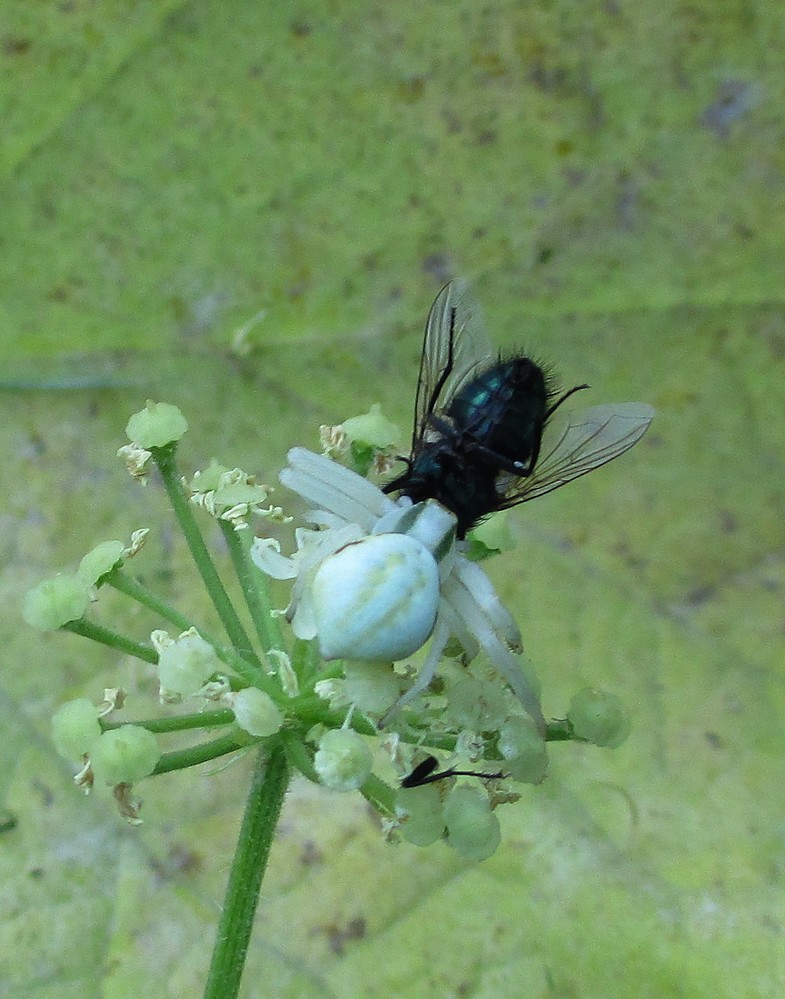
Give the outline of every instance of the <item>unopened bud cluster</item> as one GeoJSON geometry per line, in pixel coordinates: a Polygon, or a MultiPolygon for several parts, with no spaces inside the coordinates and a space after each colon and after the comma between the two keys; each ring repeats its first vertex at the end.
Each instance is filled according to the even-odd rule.
{"type": "Polygon", "coordinates": [[[67,759],[88,759],[93,779],[108,785],[137,782],[152,773],[161,755],[155,735],[143,727],[131,724],[103,731],[99,721],[100,709],[86,698],[79,698],[62,704],[52,718],[52,736],[57,751],[67,759]]]}

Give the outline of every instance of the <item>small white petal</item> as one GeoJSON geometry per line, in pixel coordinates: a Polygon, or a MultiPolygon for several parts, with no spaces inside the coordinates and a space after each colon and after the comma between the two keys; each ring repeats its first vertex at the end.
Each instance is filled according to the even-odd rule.
{"type": "Polygon", "coordinates": [[[255,538],[251,548],[251,558],[257,567],[271,577],[277,579],[291,579],[296,577],[297,571],[294,559],[280,554],[280,545],[277,540],[269,538],[255,538]]]}
{"type": "Polygon", "coordinates": [[[316,637],[317,631],[317,624],[312,602],[310,589],[304,589],[295,605],[293,596],[293,602],[291,606],[291,614],[287,611],[287,618],[290,622],[296,638],[308,641],[316,637]]]}

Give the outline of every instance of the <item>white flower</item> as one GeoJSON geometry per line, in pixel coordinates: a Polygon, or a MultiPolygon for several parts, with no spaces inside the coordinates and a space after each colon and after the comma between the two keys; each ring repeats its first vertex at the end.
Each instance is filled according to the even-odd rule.
{"type": "Polygon", "coordinates": [[[324,733],[319,741],[319,746],[314,757],[314,767],[324,785],[336,791],[349,791],[358,789],[370,775],[373,764],[373,757],[365,739],[352,729],[334,729],[324,733]]]}
{"type": "Polygon", "coordinates": [[[366,479],[327,458],[297,447],[288,452],[288,466],[279,474],[282,483],[318,508],[307,512],[306,519],[322,530],[296,530],[297,552],[285,558],[274,539],[258,539],[251,550],[254,562],[273,578],[295,580],[286,614],[299,638],[327,638],[327,653],[337,658],[337,635],[341,631],[340,658],[360,660],[373,659],[368,654],[374,630],[377,644],[385,647],[379,658],[403,659],[431,637],[431,646],[416,681],[382,718],[380,724],[424,691],[431,682],[450,638],[456,637],[470,660],[482,649],[543,732],[544,723],[536,681],[519,655],[522,641],[517,626],[500,601],[483,569],[462,555],[463,543],[455,543],[455,516],[432,499],[415,506],[406,497],[394,501],[366,479]],[[400,558],[394,566],[374,563],[382,547],[400,558]],[[367,590],[375,573],[380,584],[372,597],[367,590]],[[433,625],[428,627],[429,601],[436,605],[433,625]],[[380,547],[379,536],[393,536],[380,547]]]}
{"type": "Polygon", "coordinates": [[[143,485],[147,484],[149,473],[149,463],[152,456],[152,452],[139,446],[136,442],[120,447],[117,452],[117,456],[123,459],[129,474],[143,485]]]}
{"type": "Polygon", "coordinates": [[[220,664],[213,647],[192,627],[179,635],[176,639],[171,639],[167,632],[160,630],[151,633],[151,643],[158,653],[158,666],[161,703],[195,695],[199,691],[212,675],[219,671],[220,664]]]}
{"type": "Polygon", "coordinates": [[[265,506],[270,490],[268,486],[257,483],[255,477],[238,468],[229,469],[214,461],[207,469],[195,473],[190,482],[182,480],[193,504],[201,507],[214,518],[227,521],[238,531],[248,528],[250,514],[256,514],[284,522],[282,510],[271,505],[265,506]]]}
{"type": "Polygon", "coordinates": [[[234,712],[237,723],[243,730],[256,737],[268,737],[279,731],[284,723],[285,719],[282,713],[269,695],[256,687],[251,686],[236,692],[227,692],[223,699],[234,712]]]}

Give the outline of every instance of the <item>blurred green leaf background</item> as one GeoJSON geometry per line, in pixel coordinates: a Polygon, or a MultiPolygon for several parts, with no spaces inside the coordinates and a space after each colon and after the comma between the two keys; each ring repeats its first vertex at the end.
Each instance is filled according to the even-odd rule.
{"type": "MultiPolygon", "coordinates": [[[[115,456],[127,417],[149,396],[179,404],[193,425],[180,451],[186,473],[215,457],[273,481],[291,444],[316,445],[318,424],[338,422],[378,401],[403,428],[409,424],[424,317],[436,290],[454,274],[471,278],[501,349],[523,348],[555,364],[564,385],[590,381],[585,403],[641,399],[657,406],[658,417],[644,443],[615,464],[511,515],[520,546],[489,566],[543,679],[546,713],[559,718],[576,689],[590,683],[618,692],[633,713],[633,736],[618,752],[556,745],[549,781],[503,811],[504,845],[488,863],[467,866],[444,848],[387,847],[361,800],[297,783],[288,799],[259,912],[243,995],[291,997],[773,997],[785,989],[783,754],[785,612],[783,236],[785,232],[785,7],[776,0],[473,2],[110,2],[8,3],[0,19],[0,406],[4,461],[0,532],[3,601],[0,993],[4,997],[199,996],[246,786],[247,764],[159,778],[142,786],[145,825],[129,830],[101,796],[82,800],[49,742],[48,721],[60,700],[120,685],[152,703],[149,674],[70,635],[38,636],[19,621],[21,594],[43,576],[73,565],[93,543],[149,525],[154,533],[136,571],[196,616],[207,612],[159,489],[132,486],[115,456]]],[[[156,623],[103,596],[96,613],[142,639],[156,623]]]]}

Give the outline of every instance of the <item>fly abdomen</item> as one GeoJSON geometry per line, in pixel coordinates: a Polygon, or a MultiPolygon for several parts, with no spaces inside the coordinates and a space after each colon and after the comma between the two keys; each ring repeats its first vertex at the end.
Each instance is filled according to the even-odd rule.
{"type": "Polygon", "coordinates": [[[518,356],[491,366],[458,391],[445,411],[455,424],[456,432],[471,436],[479,449],[486,451],[489,461],[510,471],[528,467],[537,456],[550,390],[546,377],[541,367],[526,356],[518,356]]]}

